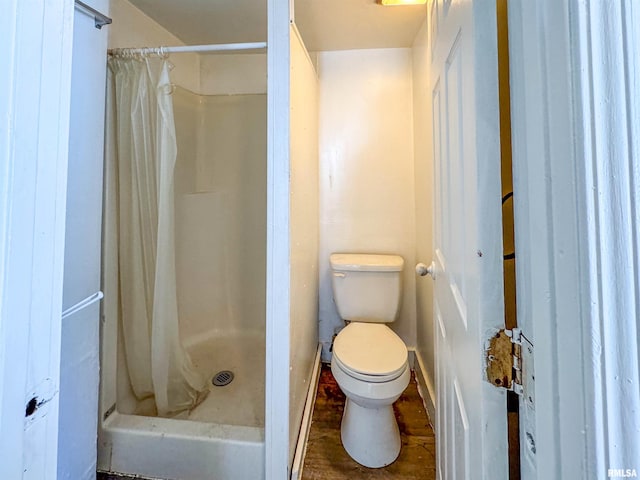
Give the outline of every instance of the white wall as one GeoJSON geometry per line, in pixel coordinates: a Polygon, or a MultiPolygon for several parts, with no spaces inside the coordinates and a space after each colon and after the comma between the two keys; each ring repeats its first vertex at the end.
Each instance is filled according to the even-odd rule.
{"type": "Polygon", "coordinates": [[[334,252],[392,253],[401,255],[405,261],[403,284],[404,293],[400,315],[392,327],[410,348],[416,343],[415,264],[415,223],[412,78],[412,50],[403,48],[322,52],[318,54],[320,85],[320,303],[319,311],[320,339],[323,344],[323,358],[328,360],[328,349],[334,333],[344,325],[337,313],[333,300],[328,258],[334,252]]]}
{"type": "Polygon", "coordinates": [[[296,30],[293,26],[291,30],[290,99],[290,272],[291,277],[290,328],[290,377],[289,466],[292,462],[318,342],[317,325],[318,297],[318,209],[318,83],[316,73],[296,30]]]}
{"type": "MultiPolygon", "coordinates": [[[[110,0],[109,15],[113,19],[113,23],[107,27],[109,31],[109,48],[146,47],[185,45],[183,42],[126,0],[110,0]]],[[[199,72],[199,55],[190,53],[182,53],[178,55],[172,55],[170,61],[175,67],[171,73],[172,81],[192,91],[198,92],[200,79],[199,72]]]]}
{"type": "MultiPolygon", "coordinates": [[[[430,53],[427,23],[426,19],[415,39],[412,51],[413,63],[413,96],[414,130],[415,180],[416,244],[416,261],[429,264],[433,257],[433,195],[434,187],[432,149],[432,118],[430,72],[430,53]]],[[[426,388],[432,405],[435,400],[435,349],[433,314],[433,280],[429,277],[416,277],[416,295],[417,357],[426,384],[426,388]]],[[[430,414],[434,413],[432,408],[430,414]]]]}
{"type": "Polygon", "coordinates": [[[208,95],[258,94],[267,94],[267,57],[266,53],[252,54],[200,54],[200,93],[208,95]]]}
{"type": "MultiPolygon", "coordinates": [[[[108,33],[106,29],[96,29],[93,17],[77,11],[74,18],[71,109],[68,164],[63,299],[63,312],[96,294],[101,288],[101,255],[104,113],[104,100],[106,72],[105,60],[108,33]]],[[[100,303],[94,303],[62,318],[62,330],[60,368],[60,401],[57,478],[61,480],[86,480],[95,479],[97,448],[97,427],[99,384],[99,355],[100,303]]],[[[91,5],[100,11],[106,2],[95,2],[91,5]]]]}

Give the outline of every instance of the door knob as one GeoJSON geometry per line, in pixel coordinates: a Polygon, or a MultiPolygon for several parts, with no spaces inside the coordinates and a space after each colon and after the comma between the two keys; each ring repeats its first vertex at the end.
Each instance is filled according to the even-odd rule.
{"type": "Polygon", "coordinates": [[[435,263],[432,261],[430,265],[427,266],[426,264],[422,263],[418,263],[415,268],[417,274],[421,276],[423,276],[430,275],[434,280],[435,278],[435,263]]]}

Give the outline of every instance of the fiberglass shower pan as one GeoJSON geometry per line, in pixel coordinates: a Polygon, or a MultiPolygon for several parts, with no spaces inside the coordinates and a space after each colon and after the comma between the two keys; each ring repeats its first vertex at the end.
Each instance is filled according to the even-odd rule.
{"type": "MultiPolygon", "coordinates": [[[[173,94],[178,153],[175,172],[176,261],[181,338],[196,367],[209,380],[209,392],[205,400],[193,409],[174,418],[155,417],[153,405],[137,401],[130,388],[117,312],[118,307],[105,299],[102,335],[101,393],[98,470],[166,479],[214,478],[219,479],[264,478],[265,297],[266,254],[266,95],[201,96],[177,87],[173,94]],[[235,379],[225,387],[214,386],[211,381],[216,372],[232,370],[235,379]]],[[[116,238],[107,231],[104,239],[106,255],[116,238]]],[[[117,275],[109,261],[104,261],[104,276],[117,275]]]]}

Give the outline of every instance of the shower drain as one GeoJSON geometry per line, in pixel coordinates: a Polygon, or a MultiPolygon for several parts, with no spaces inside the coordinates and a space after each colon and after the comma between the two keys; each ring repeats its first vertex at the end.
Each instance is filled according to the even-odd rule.
{"type": "Polygon", "coordinates": [[[232,382],[234,375],[231,371],[226,370],[218,372],[213,378],[212,381],[213,385],[218,386],[225,386],[232,382]]]}

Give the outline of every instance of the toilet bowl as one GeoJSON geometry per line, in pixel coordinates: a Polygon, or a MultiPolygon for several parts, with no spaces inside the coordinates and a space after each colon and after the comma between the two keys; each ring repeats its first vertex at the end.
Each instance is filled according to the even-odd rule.
{"type": "Polygon", "coordinates": [[[355,460],[366,467],[377,468],[391,464],[399,455],[401,444],[399,429],[394,414],[392,406],[406,388],[410,380],[410,371],[406,346],[398,336],[384,324],[351,323],[335,338],[331,366],[333,375],[347,399],[341,425],[341,440],[346,451],[355,460]]]}

